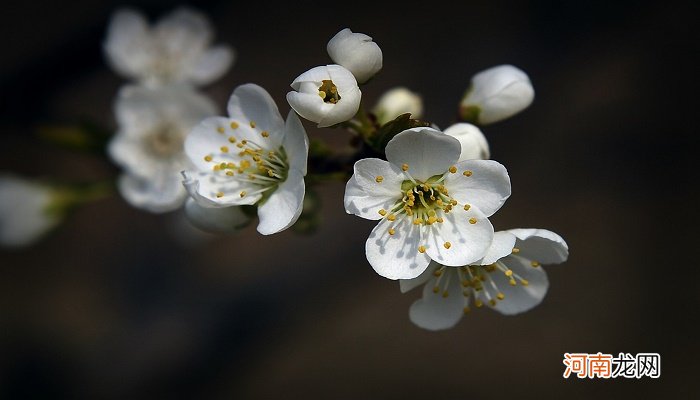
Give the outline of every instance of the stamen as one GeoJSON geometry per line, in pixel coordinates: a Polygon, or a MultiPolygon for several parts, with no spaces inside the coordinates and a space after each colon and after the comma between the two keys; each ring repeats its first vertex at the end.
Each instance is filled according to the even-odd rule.
{"type": "Polygon", "coordinates": [[[469,223],[472,224],[476,224],[477,222],[476,218],[473,218],[473,217],[469,219],[469,223]]]}
{"type": "Polygon", "coordinates": [[[468,177],[472,176],[473,172],[471,170],[467,170],[463,172],[463,175],[466,177],[468,177]]]}
{"type": "Polygon", "coordinates": [[[377,183],[381,183],[383,180],[384,179],[383,176],[377,176],[375,179],[375,180],[377,183]]]}
{"type": "Polygon", "coordinates": [[[235,129],[234,130],[238,128],[239,126],[240,125],[236,122],[234,121],[233,120],[230,124],[231,129],[235,129]]]}

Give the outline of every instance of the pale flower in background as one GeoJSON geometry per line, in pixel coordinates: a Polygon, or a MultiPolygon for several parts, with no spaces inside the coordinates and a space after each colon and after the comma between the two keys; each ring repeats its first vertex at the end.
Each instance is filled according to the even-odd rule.
{"type": "Polygon", "coordinates": [[[395,119],[400,115],[407,113],[411,113],[411,118],[418,119],[422,118],[423,108],[423,102],[421,96],[404,87],[396,87],[386,92],[382,95],[372,111],[376,117],[379,125],[383,125],[395,119]]]}
{"type": "Polygon", "coordinates": [[[304,180],[308,151],[308,138],[299,118],[294,112],[290,111],[285,124],[271,96],[262,88],[252,83],[236,87],[229,101],[228,108],[229,117],[213,117],[205,119],[194,129],[185,142],[185,150],[196,169],[183,172],[184,182],[190,194],[200,206],[213,208],[249,205],[257,205],[259,219],[258,232],[265,235],[276,233],[288,228],[298,219],[302,211],[305,188],[304,180]]]}
{"type": "Polygon", "coordinates": [[[48,186],[29,180],[10,175],[1,174],[0,179],[0,245],[11,247],[20,247],[32,244],[60,222],[60,215],[51,210],[54,201],[55,191],[48,186]]]}
{"type": "Polygon", "coordinates": [[[354,167],[354,174],[346,185],[345,206],[347,212],[371,220],[380,220],[366,242],[366,257],[377,273],[390,279],[411,279],[421,274],[432,260],[451,266],[467,265],[482,258],[491,244],[494,232],[488,217],[496,212],[510,195],[510,181],[505,167],[492,160],[473,160],[458,162],[461,147],[457,139],[431,128],[414,128],[399,133],[386,146],[387,161],[374,158],[359,160],[354,167]]]}
{"type": "Polygon", "coordinates": [[[154,26],[150,26],[144,15],[134,10],[126,9],[119,10],[112,16],[104,46],[107,59],[116,72],[147,85],[161,85],[173,83],[190,83],[196,85],[207,84],[221,77],[234,62],[234,50],[226,45],[211,46],[213,31],[207,18],[201,13],[185,8],[179,8],[159,20],[154,26]]]}
{"type": "Polygon", "coordinates": [[[418,278],[400,281],[401,289],[404,293],[425,283],[422,297],[411,306],[409,316],[412,322],[421,327],[430,330],[439,330],[451,328],[461,319],[463,314],[470,312],[472,306],[480,308],[486,305],[505,315],[515,315],[529,310],[541,303],[549,286],[547,276],[541,265],[563,263],[568,257],[568,246],[560,236],[550,231],[541,229],[513,229],[495,233],[493,242],[485,257],[472,265],[457,267],[447,267],[434,263],[418,278]]]}
{"type": "Polygon", "coordinates": [[[182,184],[180,172],[190,166],[183,147],[186,135],[203,119],[217,113],[216,105],[206,97],[185,86],[170,86],[152,89],[142,86],[128,85],[120,90],[115,103],[115,113],[118,126],[118,131],[109,144],[108,151],[112,159],[125,170],[118,180],[118,188],[123,197],[135,207],[153,212],[165,212],[174,210],[182,206],[187,194],[182,184]]]}
{"type": "Polygon", "coordinates": [[[534,99],[534,90],[527,74],[521,70],[511,65],[502,65],[479,72],[472,77],[471,84],[460,105],[460,115],[463,120],[482,125],[493,123],[511,117],[528,107],[534,99]]]}
{"type": "Polygon", "coordinates": [[[345,28],[336,34],[327,44],[327,51],[333,62],[342,66],[349,70],[355,77],[358,83],[364,83],[374,76],[382,68],[383,60],[382,51],[369,35],[358,33],[353,33],[349,28],[345,28]]]}
{"type": "Polygon", "coordinates": [[[444,130],[444,133],[453,137],[459,140],[461,145],[461,153],[459,159],[459,161],[474,159],[489,159],[490,157],[489,145],[485,137],[479,128],[469,123],[456,123],[444,130]]]}
{"type": "Polygon", "coordinates": [[[193,198],[189,198],[185,205],[185,213],[188,221],[196,227],[204,231],[212,233],[233,233],[238,231],[247,225],[251,219],[242,209],[242,207],[236,206],[217,208],[203,207],[196,202],[193,198]]]}
{"type": "Polygon", "coordinates": [[[306,119],[317,123],[319,127],[326,127],[350,120],[358,111],[361,99],[361,92],[352,73],[340,65],[328,65],[313,68],[297,77],[290,86],[295,90],[287,93],[287,100],[292,108],[301,116],[306,119]]]}

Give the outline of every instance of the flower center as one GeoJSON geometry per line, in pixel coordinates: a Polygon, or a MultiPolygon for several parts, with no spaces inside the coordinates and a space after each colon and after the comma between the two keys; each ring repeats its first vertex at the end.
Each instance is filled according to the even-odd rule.
{"type": "Polygon", "coordinates": [[[330,80],[323,80],[318,93],[325,103],[336,104],[341,98],[338,92],[336,85],[330,80]]]}
{"type": "Polygon", "coordinates": [[[441,211],[448,213],[452,210],[453,206],[457,205],[457,201],[451,198],[447,188],[440,183],[444,180],[444,175],[436,175],[423,182],[415,180],[407,180],[402,182],[401,189],[404,195],[400,201],[397,201],[392,209],[392,213],[404,213],[413,218],[414,225],[430,225],[443,222],[441,217],[439,217],[437,211],[441,211]]]}
{"type": "Polygon", "coordinates": [[[146,145],[156,157],[167,158],[182,151],[183,147],[184,137],[182,130],[175,126],[170,124],[166,124],[158,127],[149,133],[146,137],[146,145]]]}

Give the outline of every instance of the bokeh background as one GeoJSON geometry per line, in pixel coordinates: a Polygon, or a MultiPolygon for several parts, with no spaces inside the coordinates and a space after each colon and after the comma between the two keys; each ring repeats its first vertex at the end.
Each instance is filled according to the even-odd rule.
{"type": "MultiPolygon", "coordinates": [[[[328,39],[344,26],[372,35],[384,52],[384,71],[362,91],[370,104],[391,86],[404,85],[424,95],[427,119],[445,128],[454,121],[457,105],[473,73],[497,64],[511,63],[527,71],[536,89],[536,101],[525,113],[485,128],[494,158],[508,167],[514,194],[492,221],[497,228],[540,227],[559,232],[572,249],[568,263],[547,268],[551,285],[543,304],[527,314],[508,318],[486,309],[473,312],[452,330],[431,334],[412,325],[406,313],[420,293],[400,294],[397,283],[376,276],[364,258],[363,244],[374,223],[344,214],[341,182],[320,186],[322,224],[313,236],[288,231],[268,238],[256,234],[254,224],[234,237],[197,238],[181,232],[179,214],[155,216],[132,208],[117,196],[80,209],[59,229],[37,245],[24,250],[0,250],[0,398],[300,398],[355,399],[563,398],[692,397],[696,381],[698,282],[697,271],[697,174],[691,164],[697,151],[691,139],[697,132],[697,38],[693,29],[699,10],[692,2],[660,2],[465,1],[453,6],[436,2],[390,4],[349,2],[291,3],[212,1],[190,4],[211,16],[218,40],[235,46],[239,58],[226,76],[204,90],[223,107],[234,86],[251,81],[266,87],[286,114],[288,85],[301,71],[330,62],[324,48],[328,39]],[[563,380],[563,352],[661,352],[661,379],[563,380]]],[[[6,42],[0,56],[0,170],[70,181],[106,180],[119,174],[103,157],[54,148],[36,140],[37,125],[89,121],[113,131],[112,101],[123,80],[106,67],[100,48],[110,13],[121,5],[135,5],[154,19],[180,4],[160,1],[133,3],[73,1],[3,4],[0,29],[6,42]]],[[[348,139],[342,131],[318,130],[307,123],[309,135],[341,144],[348,139]]]]}

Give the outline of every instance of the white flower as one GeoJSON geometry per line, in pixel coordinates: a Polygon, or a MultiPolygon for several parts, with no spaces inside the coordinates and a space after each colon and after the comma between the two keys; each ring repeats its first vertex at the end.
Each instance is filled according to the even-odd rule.
{"type": "Polygon", "coordinates": [[[215,105],[207,98],[184,86],[169,86],[151,89],[140,86],[129,85],[121,89],[115,103],[115,112],[119,130],[110,143],[108,149],[111,158],[126,170],[118,182],[119,192],[132,206],[154,212],[165,212],[180,208],[188,194],[182,185],[180,172],[190,165],[183,151],[184,140],[190,130],[204,118],[217,113],[215,105]]]}
{"type": "Polygon", "coordinates": [[[410,308],[409,317],[416,325],[429,330],[439,330],[451,328],[460,320],[463,314],[470,312],[472,304],[478,308],[488,305],[504,315],[514,315],[530,310],[541,302],[548,289],[547,275],[540,266],[544,264],[556,264],[566,261],[568,254],[568,246],[560,236],[550,231],[541,229],[513,229],[496,233],[492,244],[486,256],[472,265],[459,267],[447,267],[434,263],[418,278],[400,281],[401,291],[405,292],[425,283],[422,299],[416,301],[410,308]]]}
{"type": "Polygon", "coordinates": [[[292,108],[301,116],[306,119],[317,123],[319,127],[328,127],[351,119],[358,111],[361,98],[361,92],[352,73],[340,65],[329,65],[316,67],[300,75],[292,82],[291,86],[294,90],[287,93],[287,100],[292,108]]]}
{"type": "Polygon", "coordinates": [[[214,117],[205,119],[194,129],[185,142],[185,151],[198,171],[184,171],[185,185],[198,204],[204,207],[225,207],[243,205],[257,205],[259,219],[258,232],[265,235],[276,233],[290,227],[298,218],[302,210],[305,189],[304,180],[308,150],[308,139],[300,120],[294,112],[290,111],[285,124],[271,96],[262,88],[253,84],[246,84],[235,88],[228,105],[229,117],[214,117]]]}
{"type": "Polygon", "coordinates": [[[26,246],[37,240],[57,224],[60,220],[60,215],[50,209],[54,202],[54,190],[42,184],[10,175],[0,175],[0,245],[14,247],[26,246]]]}
{"type": "Polygon", "coordinates": [[[479,128],[471,124],[465,123],[456,123],[444,130],[444,133],[453,137],[459,140],[461,145],[461,153],[459,159],[459,161],[474,159],[488,159],[490,156],[489,146],[485,137],[479,128]]]}
{"type": "Polygon", "coordinates": [[[492,242],[494,231],[487,217],[495,213],[510,195],[510,181],[505,168],[497,162],[488,160],[471,160],[457,163],[460,153],[460,143],[452,137],[430,128],[414,128],[399,133],[386,146],[387,161],[373,158],[360,160],[354,165],[354,174],[346,185],[345,206],[347,212],[370,220],[381,220],[373,230],[366,243],[366,258],[378,274],[391,279],[411,279],[421,274],[427,267],[431,259],[450,266],[467,265],[482,258],[492,242]]]}
{"type": "Polygon", "coordinates": [[[374,42],[370,36],[360,33],[353,33],[349,28],[345,28],[336,34],[327,44],[327,50],[329,55],[333,61],[349,70],[355,77],[358,83],[364,83],[376,74],[382,67],[382,52],[378,45],[374,42]]]}
{"type": "Polygon", "coordinates": [[[241,207],[235,206],[230,207],[214,208],[203,207],[196,202],[193,198],[189,198],[185,205],[185,213],[188,220],[191,224],[200,229],[207,232],[218,233],[233,233],[241,229],[249,223],[251,217],[244,213],[241,207]]]}
{"type": "Polygon", "coordinates": [[[407,113],[411,113],[411,118],[418,119],[422,116],[423,108],[422,98],[417,94],[404,87],[396,87],[384,93],[380,98],[372,113],[377,117],[377,122],[382,125],[393,120],[400,115],[407,113]]]}
{"type": "Polygon", "coordinates": [[[508,118],[527,108],[532,102],[534,98],[534,90],[526,73],[511,65],[501,65],[478,73],[472,77],[471,84],[460,105],[460,115],[465,120],[482,124],[488,124],[508,118]]]}
{"type": "Polygon", "coordinates": [[[130,9],[123,9],[116,12],[111,19],[104,48],[108,61],[117,72],[127,77],[149,85],[160,85],[177,82],[186,82],[198,85],[210,83],[223,75],[231,65],[234,59],[234,52],[230,47],[221,45],[210,47],[213,34],[209,21],[203,14],[184,8],[179,8],[159,20],[153,27],[149,27],[148,22],[142,14],[130,9]]]}

